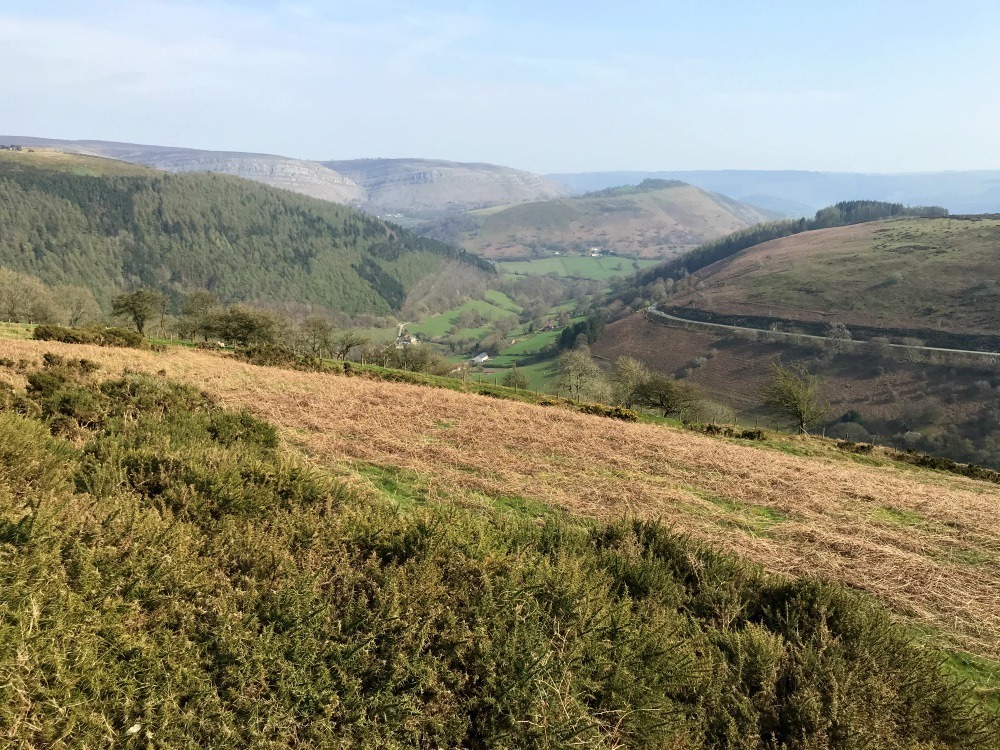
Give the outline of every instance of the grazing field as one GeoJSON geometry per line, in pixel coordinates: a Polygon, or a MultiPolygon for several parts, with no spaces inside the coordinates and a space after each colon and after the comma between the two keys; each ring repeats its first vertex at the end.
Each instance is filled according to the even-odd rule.
{"type": "Polygon", "coordinates": [[[698,272],[699,284],[676,295],[672,302],[726,315],[754,315],[900,329],[925,328],[964,333],[995,333],[1000,313],[1000,289],[996,271],[1000,266],[1000,218],[899,219],[812,231],[758,245],[698,272]]]}
{"type": "MultiPolygon", "coordinates": [[[[934,644],[989,660],[1000,658],[1000,497],[997,485],[845,455],[821,440],[789,439],[769,448],[711,438],[660,426],[624,423],[548,408],[397,383],[253,367],[214,353],[177,349],[159,353],[24,341],[1,341],[0,358],[40,360],[45,351],[95,360],[109,376],[126,370],[165,374],[208,391],[226,408],[244,409],[277,425],[290,445],[309,461],[338,473],[347,484],[365,492],[380,491],[362,466],[404,471],[411,494],[460,505],[506,502],[532,509],[541,505],[604,521],[624,516],[661,520],[698,540],[756,561],[772,571],[822,576],[872,593],[934,644]]],[[[9,368],[0,371],[4,379],[23,386],[23,377],[9,368]]]]}
{"type": "MultiPolygon", "coordinates": [[[[517,314],[520,310],[507,296],[497,292],[486,300],[473,299],[465,302],[458,307],[420,322],[407,325],[406,330],[410,333],[426,338],[441,338],[457,326],[463,313],[474,313],[489,321],[494,321],[517,314]]],[[[457,335],[475,338],[483,338],[493,329],[491,325],[487,324],[474,328],[461,328],[457,335]]]]}
{"type": "Polygon", "coordinates": [[[584,256],[565,256],[551,257],[528,261],[502,261],[497,264],[502,271],[516,275],[543,275],[554,273],[563,278],[594,280],[602,281],[621,276],[626,276],[638,270],[656,265],[658,261],[607,256],[596,258],[584,254],[584,256]]]}

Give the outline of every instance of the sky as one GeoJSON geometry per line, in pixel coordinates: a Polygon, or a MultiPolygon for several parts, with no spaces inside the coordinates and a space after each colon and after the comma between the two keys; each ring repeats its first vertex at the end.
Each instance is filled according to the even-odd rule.
{"type": "Polygon", "coordinates": [[[623,170],[761,169],[902,172],[1000,168],[1000,4],[996,0],[937,2],[883,0],[815,2],[809,0],[605,2],[555,0],[471,2],[264,0],[0,0],[0,134],[102,140],[278,154],[300,158],[420,157],[497,163],[542,173],[623,170]]]}

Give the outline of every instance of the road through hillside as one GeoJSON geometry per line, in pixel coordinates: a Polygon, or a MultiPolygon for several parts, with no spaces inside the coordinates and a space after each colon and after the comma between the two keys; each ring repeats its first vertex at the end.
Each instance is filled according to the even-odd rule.
{"type": "MultiPolygon", "coordinates": [[[[840,343],[852,340],[805,334],[784,332],[780,331],[690,320],[660,311],[656,305],[650,305],[645,311],[647,315],[651,314],[663,319],[690,325],[719,329],[754,332],[774,336],[793,338],[797,340],[802,338],[840,343]]],[[[922,346],[888,343],[887,346],[900,349],[979,356],[1000,359],[1000,353],[981,351],[922,346]]],[[[853,343],[863,343],[858,340],[853,343]]]]}

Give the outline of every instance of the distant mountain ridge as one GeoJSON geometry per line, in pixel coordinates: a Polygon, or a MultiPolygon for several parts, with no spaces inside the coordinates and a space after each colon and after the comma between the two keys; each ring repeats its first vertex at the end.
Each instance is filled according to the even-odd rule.
{"type": "Polygon", "coordinates": [[[65,140],[18,136],[0,136],[0,144],[54,149],[66,152],[110,158],[172,172],[206,172],[232,175],[328,201],[349,205],[377,214],[395,214],[393,218],[414,217],[425,219],[476,208],[557,197],[569,193],[565,187],[533,173],[496,165],[425,159],[363,159],[325,162],[295,159],[278,155],[206,150],[94,140],[65,140]]]}
{"type": "Polygon", "coordinates": [[[1000,170],[889,174],[747,170],[720,170],[716,171],[621,171],[551,174],[546,176],[563,185],[576,195],[626,184],[636,184],[645,179],[669,179],[680,180],[734,199],[779,212],[789,217],[808,216],[823,207],[846,200],[865,199],[903,203],[909,205],[940,205],[955,213],[990,213],[1000,211],[1000,170]]]}
{"type": "Polygon", "coordinates": [[[229,174],[317,198],[343,204],[359,202],[364,199],[364,190],[349,179],[314,162],[273,155],[215,151],[90,140],[71,141],[13,136],[0,136],[0,143],[40,148],[51,148],[78,154],[102,156],[175,173],[186,172],[203,172],[229,174]]]}
{"type": "Polygon", "coordinates": [[[327,161],[322,164],[361,185],[367,194],[367,201],[369,209],[402,213],[408,216],[431,218],[446,213],[453,213],[498,205],[548,199],[567,195],[569,191],[560,184],[526,171],[484,163],[466,163],[429,159],[357,159],[327,161]]]}

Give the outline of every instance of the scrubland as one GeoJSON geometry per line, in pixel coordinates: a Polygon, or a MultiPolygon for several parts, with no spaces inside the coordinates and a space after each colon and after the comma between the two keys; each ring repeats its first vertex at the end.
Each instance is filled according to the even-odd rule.
{"type": "Polygon", "coordinates": [[[985,682],[999,649],[997,485],[842,454],[820,441],[787,439],[761,448],[654,425],[628,424],[563,410],[405,384],[250,366],[214,353],[177,349],[155,352],[2,340],[0,377],[11,386],[0,426],[3,586],[0,602],[0,735],[22,747],[121,746],[648,747],[989,747],[996,731],[973,704],[989,704],[989,684],[978,696],[941,675],[937,648],[967,653],[964,664],[985,682]]]}

